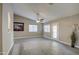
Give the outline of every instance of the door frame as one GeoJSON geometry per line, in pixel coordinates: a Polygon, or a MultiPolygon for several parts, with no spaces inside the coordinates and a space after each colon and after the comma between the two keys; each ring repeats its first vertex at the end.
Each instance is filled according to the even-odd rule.
{"type": "Polygon", "coordinates": [[[57,25],[57,39],[56,40],[59,40],[59,23],[53,23],[52,25],[51,32],[52,30],[51,34],[51,38],[55,40],[54,38],[53,37],[53,25],[57,25]]]}

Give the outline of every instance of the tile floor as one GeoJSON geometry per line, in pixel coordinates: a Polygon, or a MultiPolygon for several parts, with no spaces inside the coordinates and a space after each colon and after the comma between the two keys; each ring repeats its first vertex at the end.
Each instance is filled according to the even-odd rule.
{"type": "Polygon", "coordinates": [[[53,40],[51,40],[43,38],[33,38],[31,39],[21,39],[15,40],[15,41],[12,51],[11,50],[10,55],[78,55],[79,53],[79,49],[77,48],[71,48],[71,47],[60,43],[53,40]]]}

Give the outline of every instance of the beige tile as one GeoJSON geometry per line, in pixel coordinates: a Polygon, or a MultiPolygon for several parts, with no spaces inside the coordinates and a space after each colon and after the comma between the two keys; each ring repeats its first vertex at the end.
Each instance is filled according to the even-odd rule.
{"type": "Polygon", "coordinates": [[[71,48],[70,46],[67,46],[55,41],[42,38],[34,38],[30,39],[24,39],[16,40],[12,51],[11,55],[74,55],[79,54],[79,49],[75,48],[71,48]]]}

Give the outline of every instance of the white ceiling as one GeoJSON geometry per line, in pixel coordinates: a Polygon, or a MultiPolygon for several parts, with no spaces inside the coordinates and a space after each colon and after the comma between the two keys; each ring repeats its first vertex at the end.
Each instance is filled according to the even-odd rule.
{"type": "Polygon", "coordinates": [[[16,13],[18,15],[32,19],[32,20],[36,20],[37,19],[36,14],[38,11],[40,14],[42,19],[43,17],[45,20],[45,22],[52,20],[53,20],[63,17],[71,16],[79,13],[79,4],[77,3],[55,3],[51,5],[50,5],[47,3],[17,3],[15,4],[14,2],[13,7],[14,13],[16,13]]]}

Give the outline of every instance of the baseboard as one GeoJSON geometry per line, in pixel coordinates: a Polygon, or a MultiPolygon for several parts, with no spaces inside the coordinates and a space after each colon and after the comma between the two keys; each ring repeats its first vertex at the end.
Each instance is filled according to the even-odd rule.
{"type": "Polygon", "coordinates": [[[79,48],[79,46],[75,45],[77,46],[74,47],[79,48]]]}
{"type": "MultiPolygon", "coordinates": [[[[54,40],[66,45],[71,46],[69,43],[58,40],[54,40]]],[[[42,38],[53,39],[49,37],[47,37],[43,36],[45,37],[42,38]]],[[[79,48],[79,46],[77,45],[74,47],[79,48]]]]}
{"type": "Polygon", "coordinates": [[[43,36],[43,38],[52,39],[52,38],[45,36],[43,36]]]}
{"type": "MultiPolygon", "coordinates": [[[[72,46],[70,44],[62,41],[59,41],[59,42],[69,46],[72,46]]],[[[77,48],[79,48],[79,46],[77,45],[74,46],[77,48]]]]}
{"type": "MultiPolygon", "coordinates": [[[[65,44],[70,46],[70,44],[59,40],[55,40],[56,41],[61,42],[59,43],[65,44]]],[[[55,39],[53,39],[49,37],[44,36],[44,38],[50,39],[54,40],[55,39]]]]}
{"type": "Polygon", "coordinates": [[[29,37],[17,37],[13,39],[19,39],[28,38],[26,39],[35,38],[39,38],[41,36],[33,36],[29,37]]]}
{"type": "Polygon", "coordinates": [[[12,43],[7,53],[8,56],[10,52],[14,44],[15,43],[12,43]]]}
{"type": "Polygon", "coordinates": [[[58,40],[55,40],[63,44],[71,46],[70,45],[69,43],[58,40]]]}
{"type": "MultiPolygon", "coordinates": [[[[61,43],[70,46],[70,44],[59,40],[55,40],[55,41],[57,41],[61,43]]],[[[49,37],[46,37],[44,36],[44,38],[47,38],[47,39],[52,39],[52,38],[49,37]]],[[[54,40],[54,39],[53,39],[54,40]]]]}

